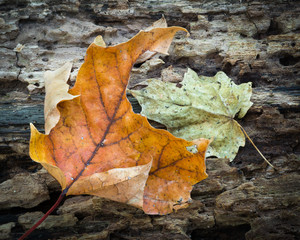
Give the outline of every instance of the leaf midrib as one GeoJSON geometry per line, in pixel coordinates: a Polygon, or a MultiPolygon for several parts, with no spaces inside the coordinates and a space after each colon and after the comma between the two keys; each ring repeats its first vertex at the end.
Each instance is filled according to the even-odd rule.
{"type": "MultiPolygon", "coordinates": [[[[119,109],[123,97],[126,92],[127,84],[126,84],[123,89],[115,108],[114,112],[111,118],[108,117],[109,124],[107,126],[102,138],[96,146],[92,154],[86,162],[84,162],[84,166],[82,169],[72,181],[63,191],[65,195],[72,186],[82,175],[86,169],[86,168],[94,158],[101,147],[104,147],[104,141],[110,129],[110,128],[115,121],[115,117],[119,109]]],[[[97,78],[96,72],[94,70],[94,78],[98,86],[99,92],[100,92],[100,87],[97,78]]],[[[93,69],[95,69],[94,53],[94,49],[93,47],[92,57],[93,69]]],[[[102,97],[100,101],[104,108],[105,108],[104,101],[103,103],[102,97]]],[[[81,107],[84,112],[82,105],[80,104],[81,107]]],[[[117,55],[114,56],[117,58],[117,55]]],[[[101,93],[98,94],[101,96],[101,93]]],[[[88,131],[90,132],[89,129],[88,127],[88,131]]],[[[108,116],[107,112],[106,115],[108,116]]]]}

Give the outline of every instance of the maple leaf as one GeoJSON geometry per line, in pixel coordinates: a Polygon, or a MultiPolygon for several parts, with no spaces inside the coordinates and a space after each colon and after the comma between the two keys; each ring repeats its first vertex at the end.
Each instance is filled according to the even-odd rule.
{"type": "Polygon", "coordinates": [[[59,182],[63,191],[61,196],[66,195],[91,194],[130,204],[143,209],[147,214],[166,214],[186,206],[190,200],[190,192],[194,184],[207,177],[205,170],[205,152],[210,141],[206,139],[199,139],[195,141],[188,141],[174,137],[169,132],[152,128],[145,117],[134,113],[130,104],[126,97],[126,89],[131,68],[140,55],[147,51],[158,52],[166,54],[176,32],[180,30],[187,31],[180,27],[171,27],[167,28],[154,28],[148,31],[142,31],[127,42],[115,46],[105,47],[102,40],[98,37],[90,46],[87,51],[84,63],[79,70],[75,86],[68,91],[66,82],[72,66],[68,63],[56,71],[46,73],[46,101],[45,106],[46,134],[41,133],[31,124],[30,156],[33,160],[42,164],[59,182]],[[186,150],[193,145],[197,146],[196,153],[186,150]],[[54,93],[57,88],[62,89],[59,95],[54,93]]]}
{"type": "Polygon", "coordinates": [[[214,138],[212,144],[208,147],[207,156],[216,156],[220,158],[228,158],[232,161],[235,157],[238,151],[239,147],[245,145],[245,136],[239,125],[234,119],[235,117],[242,118],[253,104],[250,100],[252,92],[251,83],[244,83],[240,85],[236,85],[223,72],[219,72],[213,77],[199,76],[189,68],[181,83],[182,87],[178,87],[174,84],[153,79],[146,81],[147,87],[140,90],[131,90],[131,92],[143,108],[141,114],[149,118],[165,125],[170,132],[176,136],[189,140],[200,138],[214,138]]]}

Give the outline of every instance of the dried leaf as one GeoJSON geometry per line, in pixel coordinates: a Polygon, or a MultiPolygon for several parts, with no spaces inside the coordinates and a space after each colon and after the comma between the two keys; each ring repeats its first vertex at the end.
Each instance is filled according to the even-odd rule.
{"type": "MultiPolygon", "coordinates": [[[[163,17],[155,22],[149,27],[144,30],[145,32],[150,31],[153,29],[158,28],[167,28],[167,23],[165,18],[163,15],[163,17]]],[[[151,58],[157,54],[157,52],[147,50],[147,51],[140,55],[136,61],[135,63],[142,63],[151,58]]]]}
{"type": "Polygon", "coordinates": [[[67,83],[69,76],[71,71],[72,65],[71,63],[67,63],[62,67],[54,71],[49,71],[45,72],[44,76],[45,84],[45,90],[46,92],[44,109],[45,127],[45,134],[49,134],[50,130],[56,125],[59,120],[60,116],[57,106],[58,103],[64,100],[70,100],[76,97],[68,93],[69,87],[67,83]],[[52,80],[55,79],[55,81],[52,80]]]}
{"type": "Polygon", "coordinates": [[[20,53],[23,49],[25,46],[25,45],[18,43],[17,46],[12,50],[15,52],[20,53]]]}
{"type": "MultiPolygon", "coordinates": [[[[65,92],[60,99],[50,92],[48,102],[58,102],[57,107],[60,114],[59,120],[55,126],[47,128],[49,135],[39,133],[32,124],[31,128],[30,155],[32,159],[42,164],[60,183],[65,194],[91,194],[130,204],[142,208],[148,214],[165,214],[186,206],[190,199],[190,193],[192,185],[207,177],[205,170],[205,152],[210,140],[201,139],[197,142],[191,142],[174,137],[166,131],[152,128],[145,117],[134,113],[130,104],[126,97],[126,88],[131,68],[138,57],[147,50],[166,54],[175,33],[180,30],[187,31],[181,27],[155,28],[147,32],[142,31],[126,43],[110,47],[99,46],[95,43],[91,44],[87,51],[84,64],[80,68],[74,88],[66,92],[65,81],[70,68],[65,66],[53,73],[50,82],[55,85],[61,85],[65,92]],[[185,148],[196,144],[198,153],[192,153],[185,148]]],[[[46,103],[48,109],[54,109],[54,104],[46,103]]]]}
{"type": "Polygon", "coordinates": [[[208,149],[207,156],[216,156],[222,158],[228,158],[232,161],[237,153],[240,146],[245,146],[245,137],[239,125],[234,119],[235,116],[242,118],[246,113],[253,103],[250,100],[252,92],[251,83],[246,83],[239,85],[234,84],[223,72],[219,72],[213,77],[199,76],[189,68],[181,84],[181,88],[171,83],[153,79],[147,81],[148,86],[140,90],[132,90],[131,92],[137,99],[142,106],[142,110],[141,114],[149,118],[165,125],[171,133],[178,137],[188,140],[196,139],[201,137],[206,138],[214,138],[214,140],[208,149]]]}

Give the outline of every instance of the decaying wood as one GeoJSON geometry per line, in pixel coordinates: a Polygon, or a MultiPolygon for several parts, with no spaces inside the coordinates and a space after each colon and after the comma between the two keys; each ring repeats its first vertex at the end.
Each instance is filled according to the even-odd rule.
{"type": "MultiPolygon", "coordinates": [[[[68,1],[35,2],[23,0],[18,1],[1,1],[0,6],[0,96],[0,213],[0,239],[16,239],[56,201],[60,191],[59,184],[37,164],[32,162],[28,155],[29,123],[33,121],[39,130],[43,130],[44,119],[43,114],[44,84],[42,76],[45,70],[54,70],[67,61],[74,61],[70,83],[74,83],[76,74],[82,62],[87,47],[97,35],[102,35],[106,43],[110,45],[126,41],[143,28],[149,26],[163,14],[169,25],[182,26],[190,30],[190,38],[178,34],[170,50],[170,56],[157,56],[133,68],[129,88],[137,88],[147,78],[161,78],[165,81],[178,81],[189,66],[200,75],[212,76],[221,69],[237,83],[252,81],[254,104],[240,123],[260,149],[278,170],[270,168],[248,142],[232,163],[225,159],[207,159],[208,178],[196,185],[192,193],[193,201],[190,207],[166,216],[149,216],[132,207],[91,196],[69,196],[56,213],[59,217],[53,216],[32,235],[32,239],[220,239],[296,239],[300,236],[299,212],[300,189],[299,185],[300,123],[300,102],[299,71],[300,65],[299,4],[295,1],[219,1],[215,0],[203,1],[174,0],[170,1],[68,1]]],[[[135,100],[129,96],[135,111],[139,112],[140,108],[135,100]]]]}

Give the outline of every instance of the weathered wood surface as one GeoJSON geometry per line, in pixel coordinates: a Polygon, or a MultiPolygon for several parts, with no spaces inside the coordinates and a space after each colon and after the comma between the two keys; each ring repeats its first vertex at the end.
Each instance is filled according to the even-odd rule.
{"type": "MultiPolygon", "coordinates": [[[[299,182],[300,128],[300,33],[299,1],[247,1],[241,0],[219,1],[215,0],[199,1],[180,0],[164,1],[95,1],[74,0],[70,1],[53,1],[1,0],[0,5],[0,202],[0,239],[15,239],[55,202],[60,190],[56,181],[28,157],[29,122],[35,123],[39,130],[43,129],[43,109],[44,87],[42,76],[45,70],[54,70],[66,61],[74,62],[71,83],[75,80],[76,73],[83,60],[85,50],[95,36],[101,34],[109,45],[128,40],[141,29],[150,25],[164,14],[169,24],[182,26],[188,29],[192,35],[188,38],[178,34],[170,50],[170,56],[161,56],[133,68],[130,87],[148,78],[181,78],[188,66],[201,75],[212,75],[221,70],[225,72],[237,83],[253,82],[253,105],[241,123],[256,144],[278,170],[274,170],[267,165],[248,142],[231,164],[225,159],[207,159],[208,178],[195,186],[192,195],[194,200],[190,207],[166,216],[147,216],[137,209],[121,204],[89,196],[68,197],[59,209],[30,239],[210,239],[297,239],[300,235],[299,214],[300,186],[299,182]],[[21,52],[13,51],[18,43],[25,45],[21,52]],[[173,69],[165,69],[172,65],[173,69]]],[[[140,109],[131,98],[135,110],[140,109]]]]}

